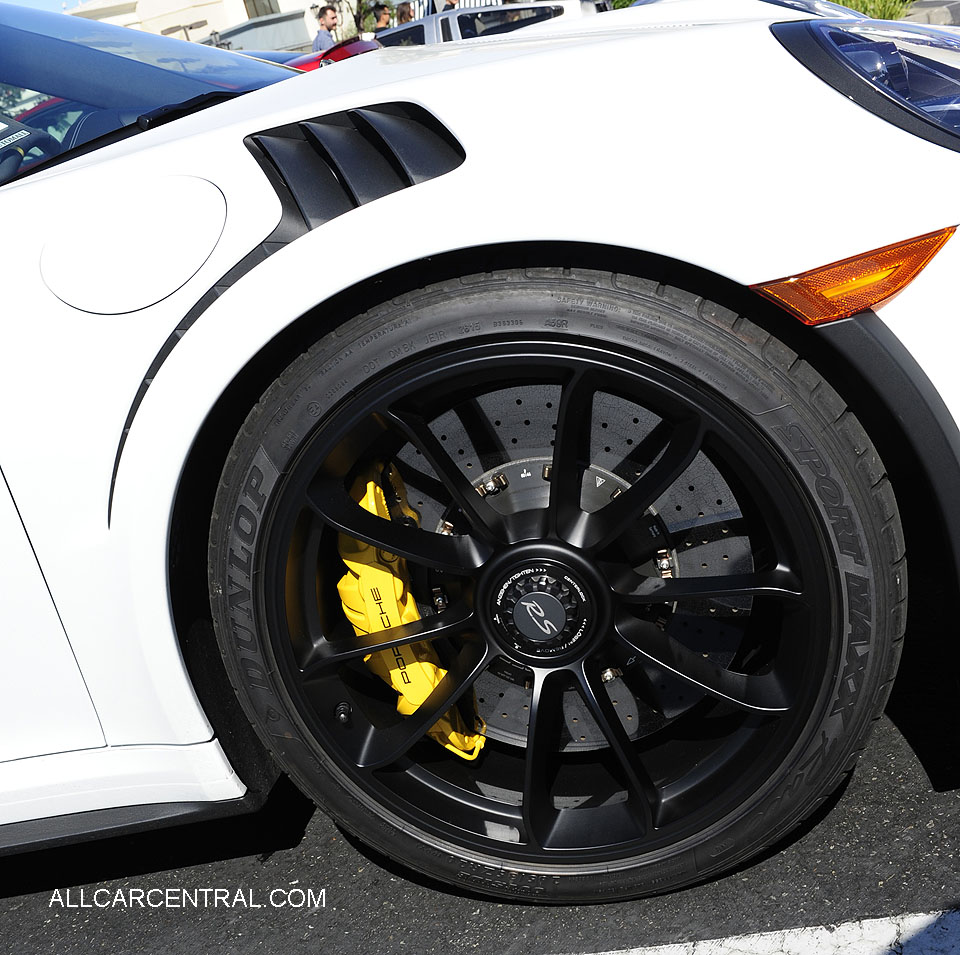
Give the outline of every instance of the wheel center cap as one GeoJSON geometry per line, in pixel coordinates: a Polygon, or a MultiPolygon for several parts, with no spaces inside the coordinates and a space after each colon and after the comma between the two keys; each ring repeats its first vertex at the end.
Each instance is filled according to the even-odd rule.
{"type": "Polygon", "coordinates": [[[586,590],[575,577],[564,568],[551,564],[530,563],[514,568],[492,593],[491,615],[501,634],[514,649],[527,656],[553,658],[573,650],[588,633],[594,614],[591,600],[586,590]]]}
{"type": "MultiPolygon", "coordinates": [[[[513,608],[513,624],[527,639],[539,643],[551,641],[566,628],[566,609],[559,599],[551,593],[538,590],[530,594],[520,597],[513,608]]],[[[537,584],[545,584],[550,578],[545,578],[537,584]]]]}

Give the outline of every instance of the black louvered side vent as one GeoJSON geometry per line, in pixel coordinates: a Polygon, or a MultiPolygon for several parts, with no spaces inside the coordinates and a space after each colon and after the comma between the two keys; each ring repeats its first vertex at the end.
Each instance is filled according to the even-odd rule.
{"type": "Polygon", "coordinates": [[[465,159],[465,151],[448,130],[423,108],[406,103],[388,103],[327,115],[247,136],[245,141],[282,201],[282,217],[274,231],[215,283],[193,306],[158,352],[142,380],[128,413],[116,452],[108,499],[107,522],[109,527],[117,475],[127,436],[143,399],[159,369],[181,338],[215,300],[251,269],[301,235],[362,204],[441,175],[458,167],[465,159]]]}
{"type": "Polygon", "coordinates": [[[388,103],[330,114],[258,133],[245,139],[247,145],[260,162],[288,210],[295,208],[303,222],[303,231],[310,230],[362,204],[447,173],[462,164],[466,154],[455,138],[429,112],[413,104],[388,103]]]}

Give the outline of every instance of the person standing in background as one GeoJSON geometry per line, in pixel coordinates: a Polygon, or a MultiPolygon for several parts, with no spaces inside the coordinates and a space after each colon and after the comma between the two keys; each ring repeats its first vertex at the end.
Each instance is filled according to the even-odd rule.
{"type": "Polygon", "coordinates": [[[414,19],[412,5],[411,3],[404,0],[404,2],[399,3],[396,8],[397,20],[397,27],[411,21],[414,19]]]}
{"type": "Polygon", "coordinates": [[[317,16],[319,27],[317,34],[313,42],[312,48],[313,52],[319,52],[329,49],[334,45],[335,41],[332,35],[332,30],[338,26],[338,13],[333,5],[324,5],[319,9],[317,16]]]}
{"type": "Polygon", "coordinates": [[[377,3],[373,5],[374,27],[374,34],[390,27],[390,9],[385,3],[377,3]]]}

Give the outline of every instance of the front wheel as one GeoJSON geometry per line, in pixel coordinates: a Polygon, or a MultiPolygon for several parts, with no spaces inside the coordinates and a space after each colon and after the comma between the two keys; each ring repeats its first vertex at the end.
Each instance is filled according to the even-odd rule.
{"type": "Polygon", "coordinates": [[[222,477],[209,539],[211,599],[218,640],[235,688],[253,724],[282,767],[340,824],[385,854],[438,879],[497,896],[580,902],[629,898],[679,887],[735,866],[790,831],[835,788],[854,760],[894,678],[905,613],[906,572],[895,498],[869,438],[832,388],[801,358],[750,322],[703,300],[636,278],[556,269],[472,276],[420,290],[349,321],[292,364],[267,391],[236,439],[222,477]]]}

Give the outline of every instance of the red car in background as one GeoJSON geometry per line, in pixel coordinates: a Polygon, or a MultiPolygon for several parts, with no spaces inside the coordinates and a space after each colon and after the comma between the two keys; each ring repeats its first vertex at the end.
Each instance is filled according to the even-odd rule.
{"type": "Polygon", "coordinates": [[[308,53],[287,61],[284,65],[306,71],[313,70],[328,62],[334,62],[381,48],[381,44],[376,39],[366,39],[361,36],[355,36],[338,43],[324,51],[308,53]]]}

